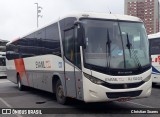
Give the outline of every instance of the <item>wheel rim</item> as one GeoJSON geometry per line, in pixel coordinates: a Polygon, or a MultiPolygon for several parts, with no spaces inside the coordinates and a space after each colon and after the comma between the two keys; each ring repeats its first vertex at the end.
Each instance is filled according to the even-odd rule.
{"type": "Polygon", "coordinates": [[[59,99],[63,99],[64,97],[64,95],[62,85],[59,85],[57,92],[58,97],[59,99]]]}

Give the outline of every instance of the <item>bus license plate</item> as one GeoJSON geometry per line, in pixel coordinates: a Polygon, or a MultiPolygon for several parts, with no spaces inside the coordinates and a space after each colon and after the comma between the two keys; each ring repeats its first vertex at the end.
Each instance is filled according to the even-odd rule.
{"type": "Polygon", "coordinates": [[[131,100],[130,98],[121,98],[116,101],[120,102],[125,102],[131,100]]]}

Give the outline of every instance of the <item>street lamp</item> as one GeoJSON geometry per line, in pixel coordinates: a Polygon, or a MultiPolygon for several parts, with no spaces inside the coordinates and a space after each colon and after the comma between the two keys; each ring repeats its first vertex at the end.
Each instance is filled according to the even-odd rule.
{"type": "Polygon", "coordinates": [[[37,4],[39,3],[35,3],[37,6],[37,29],[38,27],[38,18],[41,17],[42,19],[42,15],[38,15],[41,13],[42,9],[42,7],[37,4]]]}

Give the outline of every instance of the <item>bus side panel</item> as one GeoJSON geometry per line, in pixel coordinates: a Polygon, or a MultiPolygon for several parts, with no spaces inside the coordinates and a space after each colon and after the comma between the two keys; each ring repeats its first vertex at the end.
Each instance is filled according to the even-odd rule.
{"type": "Polygon", "coordinates": [[[154,83],[160,83],[160,74],[153,74],[152,72],[152,76],[151,76],[153,84],[154,83]]]}
{"type": "Polygon", "coordinates": [[[21,76],[20,74],[22,84],[25,86],[30,86],[29,82],[29,78],[27,72],[23,73],[21,76]]]}
{"type": "Polygon", "coordinates": [[[65,61],[65,72],[66,84],[67,96],[69,97],[76,98],[76,79],[74,75],[74,65],[73,65],[66,60],[65,61]]]}
{"type": "Polygon", "coordinates": [[[26,72],[27,78],[25,78],[25,84],[27,84],[27,86],[32,87],[33,87],[33,71],[31,71],[27,70],[26,72]],[[28,81],[27,80],[28,77],[28,81]],[[28,84],[26,83],[28,82],[28,84]]]}
{"type": "Polygon", "coordinates": [[[150,56],[152,57],[152,82],[155,83],[160,83],[160,55],[154,55],[150,56]]]}
{"type": "Polygon", "coordinates": [[[68,61],[66,60],[65,66],[65,70],[66,86],[66,92],[67,92],[66,96],[74,98],[81,100],[83,100],[83,84],[82,75],[82,71],[68,61]]]}
{"type": "Polygon", "coordinates": [[[77,99],[82,100],[84,100],[83,91],[83,82],[82,75],[82,71],[76,68],[75,69],[75,73],[76,83],[76,87],[77,91],[76,89],[77,93],[77,99]]]}
{"type": "Polygon", "coordinates": [[[17,83],[17,74],[15,66],[14,60],[10,60],[9,62],[6,58],[6,60],[7,74],[7,79],[15,83],[17,83]]]}
{"type": "Polygon", "coordinates": [[[43,90],[51,92],[53,92],[52,85],[52,79],[54,74],[56,74],[61,77],[63,78],[64,70],[63,63],[63,59],[61,57],[54,55],[43,55],[39,56],[26,58],[24,58],[24,63],[27,76],[23,81],[26,83],[24,83],[25,85],[29,80],[29,86],[32,87],[43,90]],[[28,81],[27,80],[28,78],[28,81]]]}

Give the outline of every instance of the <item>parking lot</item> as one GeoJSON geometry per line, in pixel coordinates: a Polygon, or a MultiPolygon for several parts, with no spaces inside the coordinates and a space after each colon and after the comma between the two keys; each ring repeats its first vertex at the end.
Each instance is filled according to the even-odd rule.
{"type": "MultiPolygon", "coordinates": [[[[34,89],[30,88],[28,88],[24,91],[19,91],[17,87],[17,84],[15,84],[11,82],[6,79],[0,79],[0,108],[36,108],[40,109],[42,108],[46,108],[51,111],[46,112],[51,113],[59,117],[61,112],[64,116],[70,116],[70,114],[78,116],[83,116],[87,113],[87,116],[97,116],[97,114],[102,115],[100,116],[105,116],[105,114],[108,114],[108,116],[116,116],[115,114],[120,113],[118,114],[123,114],[123,116],[127,116],[128,114],[125,110],[130,109],[139,109],[137,110],[146,109],[156,109],[160,108],[160,100],[159,102],[160,96],[160,85],[155,85],[152,90],[152,94],[149,98],[137,99],[125,102],[115,102],[91,103],[87,104],[83,102],[75,100],[70,100],[70,103],[67,105],[61,105],[56,102],[56,99],[54,94],[34,89]],[[111,110],[106,113],[103,113],[103,110],[109,110],[111,110]],[[103,109],[101,111],[97,110],[103,109]]],[[[153,116],[153,114],[143,114],[139,115],[135,114],[129,114],[131,116],[153,116]]],[[[26,115],[11,115],[14,116],[28,116],[26,115]]],[[[154,116],[159,116],[156,114],[154,114],[154,116]]],[[[51,116],[49,115],[42,115],[45,116],[51,116]]],[[[7,115],[2,115],[5,116],[7,115]]]]}

